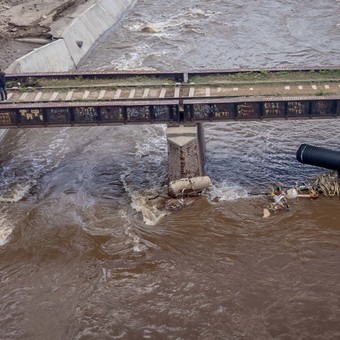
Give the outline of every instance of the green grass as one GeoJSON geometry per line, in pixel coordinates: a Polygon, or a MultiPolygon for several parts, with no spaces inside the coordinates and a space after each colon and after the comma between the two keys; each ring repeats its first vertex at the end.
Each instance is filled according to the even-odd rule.
{"type": "Polygon", "coordinates": [[[92,78],[94,79],[79,77],[72,79],[40,79],[40,85],[44,87],[63,87],[100,85],[107,86],[129,86],[142,84],[153,85],[162,85],[166,83],[171,84],[176,83],[173,80],[166,78],[139,76],[134,76],[130,77],[126,77],[116,78],[116,77],[100,79],[92,78]]]}
{"type": "Polygon", "coordinates": [[[310,80],[315,81],[336,80],[340,80],[340,70],[323,70],[321,71],[293,71],[271,72],[267,71],[257,72],[250,72],[227,74],[206,75],[194,76],[190,77],[189,81],[196,84],[205,83],[214,83],[253,82],[269,82],[292,81],[308,81],[310,80]]]}

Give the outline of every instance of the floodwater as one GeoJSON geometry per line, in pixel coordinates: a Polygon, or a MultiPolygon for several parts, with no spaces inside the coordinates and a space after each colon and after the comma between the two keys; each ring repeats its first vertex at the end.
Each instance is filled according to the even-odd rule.
{"type": "MultiPolygon", "coordinates": [[[[324,171],[295,161],[295,153],[302,142],[339,150],[340,124],[338,120],[313,121],[237,122],[206,124],[207,157],[206,172],[214,182],[210,193],[187,208],[166,215],[155,206],[152,197],[166,193],[167,152],[165,126],[70,128],[9,131],[2,136],[0,147],[0,297],[0,339],[336,339],[340,337],[340,201],[335,198],[293,201],[288,211],[263,219],[262,210],[269,202],[265,194],[276,180],[292,186],[324,171]]],[[[302,1],[237,0],[236,1],[139,1],[131,11],[82,62],[81,69],[171,69],[308,66],[340,65],[340,1],[330,0],[319,2],[302,1]],[[146,25],[153,27],[156,33],[141,32],[146,25]]]]}

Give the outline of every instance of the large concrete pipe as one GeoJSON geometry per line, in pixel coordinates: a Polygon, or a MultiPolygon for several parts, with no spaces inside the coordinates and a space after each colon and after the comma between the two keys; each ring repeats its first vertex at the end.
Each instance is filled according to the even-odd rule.
{"type": "Polygon", "coordinates": [[[209,177],[207,176],[198,176],[200,177],[187,178],[183,178],[178,180],[172,181],[169,184],[169,192],[170,196],[175,197],[181,197],[185,196],[196,195],[201,192],[207,189],[211,186],[211,181],[209,177]]]}
{"type": "Polygon", "coordinates": [[[299,148],[296,155],[298,161],[302,163],[339,171],[340,169],[340,151],[336,151],[330,150],[324,148],[312,146],[307,144],[302,144],[299,148]]]}

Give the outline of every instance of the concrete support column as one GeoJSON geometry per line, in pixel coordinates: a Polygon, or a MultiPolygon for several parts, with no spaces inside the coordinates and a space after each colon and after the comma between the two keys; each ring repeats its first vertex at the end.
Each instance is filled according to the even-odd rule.
{"type": "Polygon", "coordinates": [[[205,175],[204,174],[205,144],[203,127],[200,123],[193,127],[179,126],[181,127],[171,127],[167,129],[168,159],[168,177],[169,181],[177,180],[183,178],[201,176],[205,175]]]}

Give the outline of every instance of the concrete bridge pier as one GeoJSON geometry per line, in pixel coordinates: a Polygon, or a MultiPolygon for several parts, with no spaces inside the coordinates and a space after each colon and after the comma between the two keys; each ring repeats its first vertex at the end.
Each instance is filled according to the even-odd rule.
{"type": "Polygon", "coordinates": [[[189,177],[204,176],[205,147],[204,130],[202,123],[199,123],[195,126],[189,126],[169,127],[167,130],[168,158],[168,176],[169,182],[171,181],[189,177]]]}

